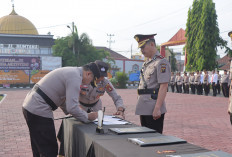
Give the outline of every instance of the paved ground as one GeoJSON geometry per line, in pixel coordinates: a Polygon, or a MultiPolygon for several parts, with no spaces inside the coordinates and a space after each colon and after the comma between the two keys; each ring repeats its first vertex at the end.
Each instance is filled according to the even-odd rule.
{"type": "MultiPolygon", "coordinates": [[[[226,152],[232,153],[232,127],[229,121],[229,117],[227,113],[227,108],[228,98],[221,97],[203,96],[185,94],[169,93],[168,92],[166,100],[168,112],[165,117],[164,134],[169,135],[173,135],[184,139],[191,143],[198,145],[211,150],[222,150],[226,152]]],[[[32,157],[28,129],[22,114],[21,107],[23,100],[29,89],[19,89],[9,90],[0,89],[0,94],[7,94],[7,96],[0,105],[0,157],[32,157]]],[[[137,93],[135,89],[128,89],[124,90],[120,89],[118,92],[123,98],[126,108],[126,119],[139,125],[139,117],[134,115],[137,93]]],[[[106,95],[102,96],[103,103],[106,107],[106,114],[112,114],[115,110],[112,100],[106,95]]],[[[62,110],[54,111],[54,116],[55,118],[63,116],[62,110]]],[[[59,120],[55,122],[57,132],[61,121],[59,120]]]]}

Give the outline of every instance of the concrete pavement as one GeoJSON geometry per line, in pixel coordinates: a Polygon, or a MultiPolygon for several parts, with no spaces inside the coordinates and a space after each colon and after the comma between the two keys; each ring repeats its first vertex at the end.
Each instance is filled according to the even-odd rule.
{"type": "MultiPolygon", "coordinates": [[[[164,134],[176,136],[184,139],[193,144],[212,150],[221,150],[227,152],[232,153],[232,129],[227,112],[228,98],[207,96],[202,96],[187,94],[168,93],[166,99],[168,112],[165,116],[164,129],[164,134]]],[[[28,129],[25,122],[22,112],[22,103],[29,89],[1,89],[0,94],[7,94],[7,97],[0,104],[0,156],[9,157],[30,157],[32,156],[28,129]]],[[[139,117],[134,114],[137,97],[137,93],[135,89],[117,89],[118,93],[122,96],[126,107],[126,119],[136,124],[139,124],[139,117]]],[[[106,93],[102,98],[103,104],[106,108],[106,114],[112,114],[116,111],[111,98],[106,93]]],[[[64,116],[63,112],[59,109],[53,113],[55,118],[64,116]]],[[[61,121],[61,120],[55,121],[56,131],[58,131],[61,121]]]]}

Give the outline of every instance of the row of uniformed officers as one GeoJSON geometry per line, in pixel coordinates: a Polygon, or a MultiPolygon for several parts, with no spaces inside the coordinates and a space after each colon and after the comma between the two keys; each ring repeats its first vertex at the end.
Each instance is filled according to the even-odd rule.
{"type": "Polygon", "coordinates": [[[210,85],[213,91],[213,96],[217,96],[215,95],[220,94],[221,91],[221,89],[224,96],[225,97],[229,97],[229,85],[230,87],[229,75],[227,72],[227,70],[224,70],[224,74],[222,76],[218,73],[220,72],[218,70],[216,74],[214,70],[213,70],[211,75],[209,75],[208,70],[207,72],[205,69],[204,74],[200,71],[196,71],[196,73],[194,76],[194,72],[190,72],[188,76],[186,71],[185,73],[184,71],[184,76],[182,77],[180,73],[181,72],[177,72],[176,75],[176,77],[172,71],[171,75],[170,84],[172,92],[175,92],[175,87],[177,93],[182,93],[182,89],[183,89],[183,93],[187,93],[188,95],[190,93],[189,89],[190,89],[192,94],[198,93],[196,94],[201,95],[203,95],[203,90],[206,97],[210,92],[210,85]]]}

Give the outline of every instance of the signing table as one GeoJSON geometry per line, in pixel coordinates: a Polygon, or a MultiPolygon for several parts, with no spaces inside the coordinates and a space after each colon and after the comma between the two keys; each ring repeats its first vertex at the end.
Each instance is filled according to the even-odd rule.
{"type": "Polygon", "coordinates": [[[166,136],[158,133],[148,133],[132,134],[128,134],[118,135],[108,130],[110,128],[126,128],[133,127],[137,126],[133,124],[119,125],[105,125],[103,126],[105,133],[101,134],[96,133],[96,124],[92,123],[85,124],[80,122],[73,118],[69,118],[67,119],[63,119],[61,128],[58,134],[63,136],[63,144],[60,146],[64,148],[65,157],[126,157],[167,157],[173,155],[187,154],[209,152],[209,150],[200,147],[189,143],[173,144],[157,146],[141,147],[129,141],[128,142],[128,138],[141,138],[161,136],[166,136]],[[167,152],[171,150],[176,152],[170,153],[164,153],[167,152]]]}

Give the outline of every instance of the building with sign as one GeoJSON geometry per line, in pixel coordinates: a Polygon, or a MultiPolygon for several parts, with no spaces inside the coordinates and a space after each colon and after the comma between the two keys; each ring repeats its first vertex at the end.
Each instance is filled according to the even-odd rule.
{"type": "MultiPolygon", "coordinates": [[[[44,74],[54,69],[61,67],[61,57],[56,57],[52,56],[52,47],[54,43],[53,35],[39,35],[39,34],[34,24],[24,17],[19,15],[15,11],[13,6],[11,14],[0,18],[0,84],[4,84],[6,83],[11,84],[16,82],[19,83],[27,83],[25,82],[36,83],[30,80],[25,81],[25,79],[16,78],[12,78],[13,75],[10,75],[10,73],[17,73],[11,70],[20,70],[28,76],[28,78],[33,78],[30,75],[38,73],[44,74]],[[47,72],[40,72],[45,71],[47,72]]],[[[27,78],[25,76],[21,78],[27,78]]]]}

